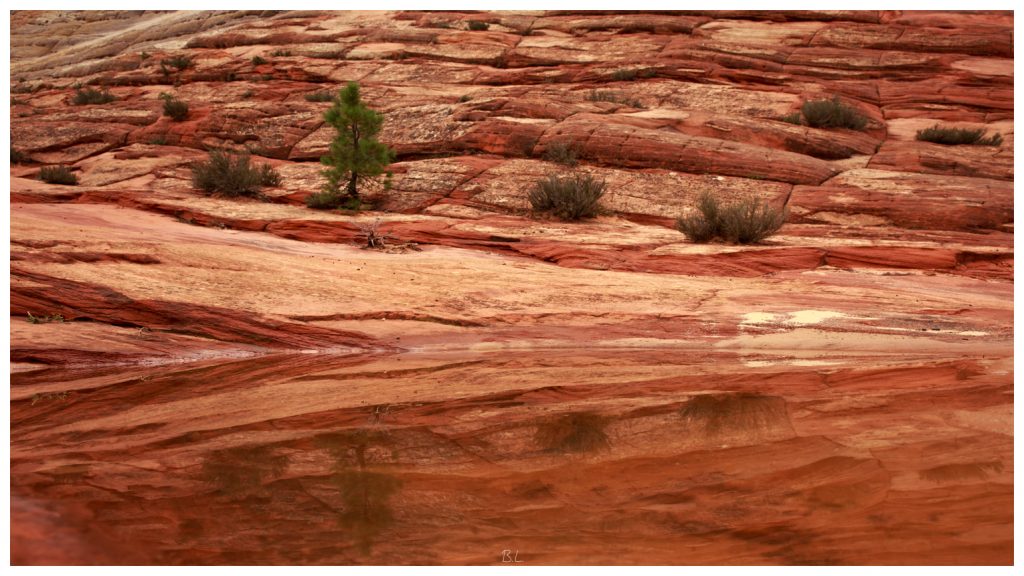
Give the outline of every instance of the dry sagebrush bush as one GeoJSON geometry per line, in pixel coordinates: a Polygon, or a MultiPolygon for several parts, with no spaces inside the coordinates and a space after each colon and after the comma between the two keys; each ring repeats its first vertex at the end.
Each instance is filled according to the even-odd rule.
{"type": "Polygon", "coordinates": [[[708,192],[704,192],[699,196],[693,213],[677,219],[676,228],[695,243],[706,243],[715,240],[736,244],[751,244],[760,242],[778,231],[784,223],[788,215],[788,211],[775,208],[754,197],[748,197],[723,205],[715,196],[708,192]]]}

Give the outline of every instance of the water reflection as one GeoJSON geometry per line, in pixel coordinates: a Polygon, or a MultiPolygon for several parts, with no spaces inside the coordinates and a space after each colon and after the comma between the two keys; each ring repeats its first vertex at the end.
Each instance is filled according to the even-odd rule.
{"type": "MultiPolygon", "coordinates": [[[[373,542],[379,534],[391,525],[394,519],[389,502],[391,497],[402,485],[402,481],[390,474],[369,470],[367,464],[367,449],[380,447],[386,450],[389,433],[385,430],[357,429],[320,435],[314,439],[316,447],[327,450],[333,460],[330,482],[337,488],[341,505],[337,515],[338,522],[349,534],[364,554],[371,552],[373,542]]],[[[382,411],[375,408],[371,414],[378,415],[382,411]]]]}
{"type": "MultiPolygon", "coordinates": [[[[132,561],[177,564],[316,564],[501,563],[505,550],[516,550],[524,563],[813,564],[856,563],[994,563],[1012,558],[1012,373],[1005,365],[982,360],[893,360],[822,367],[752,366],[725,354],[685,363],[663,350],[579,352],[349,358],[283,357],[178,368],[38,372],[12,375],[12,495],[19,502],[43,502],[76,539],[77,562],[118,562],[110,543],[124,543],[140,554],[132,561]],[[36,395],[56,388],[76,391],[59,403],[31,402],[36,395]]],[[[46,546],[21,534],[49,530],[48,517],[28,515],[15,521],[13,548],[46,546]]]]}
{"type": "Polygon", "coordinates": [[[564,415],[543,423],[539,425],[535,436],[537,443],[552,452],[589,452],[609,447],[609,441],[605,429],[608,424],[608,419],[597,414],[585,412],[578,412],[564,415]]]}
{"type": "Polygon", "coordinates": [[[792,436],[794,432],[788,415],[786,402],[782,397],[743,392],[723,394],[703,394],[695,396],[684,403],[679,412],[689,429],[695,434],[718,440],[730,439],[734,440],[757,441],[773,437],[780,438],[792,436]]]}
{"type": "Polygon", "coordinates": [[[203,461],[202,472],[207,482],[216,487],[220,494],[230,497],[243,497],[261,489],[264,483],[281,476],[289,464],[287,457],[275,454],[273,448],[266,446],[252,445],[250,446],[240,446],[211,452],[203,461]]]}

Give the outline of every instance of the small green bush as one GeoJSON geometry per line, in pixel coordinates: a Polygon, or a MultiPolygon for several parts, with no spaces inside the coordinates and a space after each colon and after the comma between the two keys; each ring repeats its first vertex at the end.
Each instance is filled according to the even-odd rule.
{"type": "Polygon", "coordinates": [[[637,108],[642,108],[644,107],[640,101],[636,99],[631,99],[619,92],[611,91],[606,91],[592,90],[587,95],[587,100],[594,102],[609,102],[621,104],[637,108]]]}
{"type": "Polygon", "coordinates": [[[622,69],[616,70],[611,74],[612,79],[618,81],[631,81],[636,79],[638,74],[637,70],[627,69],[622,69]]]}
{"type": "Polygon", "coordinates": [[[291,52],[288,50],[282,49],[278,49],[271,52],[270,55],[274,57],[286,57],[291,56],[291,52]]]}
{"type": "Polygon", "coordinates": [[[161,94],[161,97],[164,101],[163,109],[164,115],[169,117],[176,122],[181,122],[187,118],[189,111],[189,107],[187,103],[168,94],[161,94]]]}
{"type": "Polygon", "coordinates": [[[257,66],[260,65],[266,64],[269,62],[268,61],[260,56],[256,56],[252,57],[251,62],[252,64],[257,66]]]}
{"type": "Polygon", "coordinates": [[[801,108],[801,113],[808,126],[818,128],[846,128],[856,130],[863,130],[869,120],[853,108],[841,103],[837,96],[830,100],[806,101],[801,108]]]}
{"type": "Polygon", "coordinates": [[[78,183],[76,175],[69,169],[64,166],[49,166],[41,168],[39,175],[39,179],[47,183],[65,185],[75,185],[78,183]]]}
{"type": "Polygon", "coordinates": [[[335,94],[330,91],[319,91],[304,95],[305,100],[312,102],[330,102],[334,100],[335,94]]]}
{"type": "Polygon", "coordinates": [[[307,207],[315,209],[331,209],[360,210],[362,207],[362,201],[358,198],[349,197],[340,192],[323,191],[312,194],[306,198],[306,203],[307,207]]]}
{"type": "Polygon", "coordinates": [[[218,193],[228,197],[245,196],[258,197],[263,186],[276,186],[280,184],[280,175],[266,163],[258,166],[251,163],[249,154],[237,155],[219,151],[211,151],[207,161],[195,163],[191,166],[193,186],[207,193],[218,193]]]}
{"type": "Polygon", "coordinates": [[[281,175],[268,164],[261,164],[259,170],[259,181],[262,186],[271,187],[276,187],[281,185],[281,175]]]}
{"type": "Polygon", "coordinates": [[[970,145],[997,146],[1001,144],[1003,140],[1001,134],[997,133],[989,137],[985,137],[986,130],[982,128],[978,129],[972,129],[943,127],[937,124],[931,127],[916,132],[916,140],[948,145],[970,145]]]}
{"type": "Polygon", "coordinates": [[[468,29],[472,31],[484,31],[489,29],[489,24],[485,22],[479,21],[469,20],[467,24],[468,29]]]}
{"type": "Polygon", "coordinates": [[[774,234],[782,227],[788,215],[787,211],[774,208],[754,197],[748,197],[723,206],[710,192],[704,192],[698,198],[695,212],[688,216],[679,218],[676,223],[677,229],[695,243],[705,243],[717,239],[729,243],[750,244],[757,243],[774,234]]]}
{"type": "Polygon", "coordinates": [[[560,141],[551,143],[546,146],[544,157],[545,160],[571,167],[575,167],[578,163],[579,146],[572,142],[560,141]]]}
{"type": "Polygon", "coordinates": [[[597,216],[600,210],[599,200],[605,194],[607,186],[605,181],[596,179],[593,175],[584,173],[575,173],[566,177],[551,175],[537,182],[529,193],[528,198],[534,211],[539,212],[547,212],[563,220],[576,220],[597,216]]]}
{"type": "Polygon", "coordinates": [[[107,90],[99,91],[91,88],[77,89],[72,101],[76,105],[106,104],[116,100],[115,96],[111,94],[107,90]]]}
{"type": "Polygon", "coordinates": [[[193,66],[193,60],[190,56],[180,55],[160,60],[162,66],[168,66],[177,69],[178,71],[182,71],[193,66]]]}
{"type": "Polygon", "coordinates": [[[337,193],[326,191],[321,191],[309,195],[306,199],[306,203],[307,207],[315,209],[332,209],[338,207],[340,204],[342,196],[337,193]]]}
{"type": "Polygon", "coordinates": [[[793,113],[779,117],[778,120],[789,123],[797,125],[803,124],[801,114],[800,112],[793,112],[793,113]]]}
{"type": "Polygon", "coordinates": [[[10,150],[11,156],[11,160],[10,160],[12,164],[19,164],[24,162],[28,160],[27,155],[13,147],[11,144],[10,150]]]}

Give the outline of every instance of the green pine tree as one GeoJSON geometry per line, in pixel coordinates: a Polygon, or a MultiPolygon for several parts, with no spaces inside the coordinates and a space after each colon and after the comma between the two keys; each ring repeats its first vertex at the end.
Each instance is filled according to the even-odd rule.
{"type": "Polygon", "coordinates": [[[312,197],[309,205],[319,207],[335,207],[358,199],[358,188],[361,181],[375,179],[385,173],[384,187],[389,189],[391,173],[384,170],[394,159],[394,152],[386,145],[377,140],[383,121],[382,115],[366,107],[360,99],[359,88],[357,82],[349,82],[334,100],[334,105],[324,114],[325,121],[337,130],[337,135],[331,143],[329,153],[321,157],[321,163],[329,167],[322,172],[327,180],[323,193],[312,197]]]}

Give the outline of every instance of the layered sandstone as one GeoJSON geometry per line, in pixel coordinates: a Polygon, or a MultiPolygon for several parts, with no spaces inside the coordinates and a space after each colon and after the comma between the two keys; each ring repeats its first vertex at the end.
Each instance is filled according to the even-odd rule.
{"type": "Polygon", "coordinates": [[[507,548],[529,563],[720,564],[1007,564],[1012,562],[1013,14],[850,11],[622,13],[520,12],[17,12],[12,14],[11,145],[28,159],[11,167],[12,563],[168,563],[423,564],[500,563],[507,548]],[[392,191],[367,190],[377,209],[361,213],[312,211],[303,202],[322,185],[318,160],[332,137],[321,116],[329,104],[304,98],[358,80],[369,105],[386,115],[382,139],[397,151],[392,191]],[[704,190],[728,199],[752,194],[790,210],[787,226],[761,246],[691,244],[672,224],[704,190]],[[526,193],[538,178],[568,169],[544,159],[549,147],[564,142],[578,147],[582,169],[608,181],[604,216],[565,224],[529,214],[526,193]],[[189,165],[214,147],[249,151],[283,176],[264,201],[203,196],[191,186],[189,165]],[[815,129],[779,120],[808,100],[837,96],[870,119],[865,131],[815,129]],[[915,131],[938,123],[999,132],[1000,146],[944,146],[914,140],[915,131]],[[108,89],[118,100],[104,105],[70,106],[79,85],[108,89]],[[62,187],[37,180],[41,166],[71,166],[80,184],[62,187]],[[161,93],[172,93],[191,105],[184,123],[162,116],[161,93]],[[360,238],[373,223],[389,235],[392,251],[361,250],[360,238]],[[191,68],[160,70],[162,58],[191,56],[191,68]]]}

